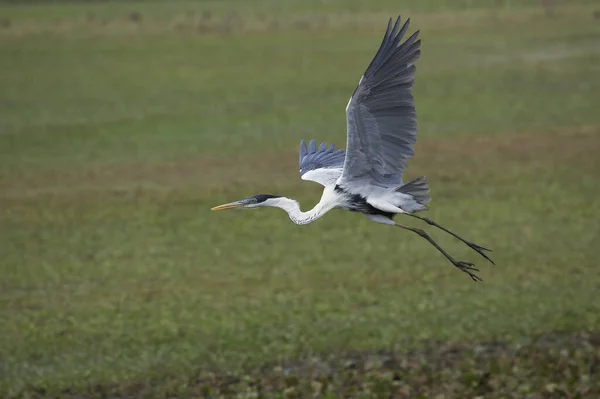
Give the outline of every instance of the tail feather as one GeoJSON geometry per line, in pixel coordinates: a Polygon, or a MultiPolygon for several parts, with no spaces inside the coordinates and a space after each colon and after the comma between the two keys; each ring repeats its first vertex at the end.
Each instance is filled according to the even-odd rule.
{"type": "Polygon", "coordinates": [[[429,203],[431,199],[429,195],[428,195],[430,191],[424,175],[407,183],[403,185],[396,189],[397,192],[404,194],[409,195],[413,198],[415,202],[407,207],[405,204],[402,208],[410,212],[415,212],[427,210],[429,208],[425,204],[429,203]]]}

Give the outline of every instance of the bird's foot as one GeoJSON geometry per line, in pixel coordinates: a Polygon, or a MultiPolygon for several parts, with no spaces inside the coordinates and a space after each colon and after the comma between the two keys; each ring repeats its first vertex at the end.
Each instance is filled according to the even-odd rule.
{"type": "Polygon", "coordinates": [[[495,265],[495,262],[488,257],[488,256],[484,251],[492,252],[492,250],[468,241],[464,241],[467,246],[468,246],[479,254],[494,265],[495,265]]]}
{"type": "Polygon", "coordinates": [[[479,272],[479,269],[475,268],[473,263],[466,262],[460,261],[454,261],[453,264],[462,271],[466,273],[470,276],[473,281],[483,281],[483,279],[476,275],[474,272],[479,272]]]}

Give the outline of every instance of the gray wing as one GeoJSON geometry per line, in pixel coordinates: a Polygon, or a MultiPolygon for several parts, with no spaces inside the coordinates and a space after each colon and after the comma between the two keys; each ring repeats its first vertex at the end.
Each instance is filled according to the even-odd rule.
{"type": "Polygon", "coordinates": [[[307,148],[306,142],[302,139],[300,146],[299,168],[302,179],[314,181],[325,186],[335,183],[341,174],[344,163],[345,152],[342,148],[334,152],[335,145],[328,146],[323,142],[317,149],[315,140],[311,140],[307,148]]]}
{"type": "Polygon", "coordinates": [[[416,113],[412,91],[415,68],[412,63],[420,56],[420,40],[417,40],[418,30],[402,44],[398,45],[409,27],[410,18],[400,29],[400,16],[392,28],[391,18],[380,47],[360,81],[351,98],[346,109],[347,119],[347,154],[340,183],[347,186],[365,184],[385,187],[402,183],[402,175],[408,160],[413,154],[413,145],[416,141],[417,125],[416,113]]]}

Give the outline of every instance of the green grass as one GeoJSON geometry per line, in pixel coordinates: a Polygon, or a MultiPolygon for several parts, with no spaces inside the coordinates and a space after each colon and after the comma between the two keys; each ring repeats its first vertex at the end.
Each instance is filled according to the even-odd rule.
{"type": "Polygon", "coordinates": [[[550,17],[537,1],[459,2],[413,1],[399,7],[395,2],[262,2],[122,2],[0,5],[0,378],[0,394],[19,397],[67,395],[227,395],[260,389],[275,396],[304,395],[315,389],[326,395],[435,395],[524,395],[534,392],[566,392],[583,397],[598,394],[600,313],[598,261],[600,194],[600,32],[594,2],[562,2],[550,17]],[[474,285],[419,237],[369,222],[359,215],[335,211],[305,228],[293,225],[281,210],[210,212],[209,207],[262,192],[296,197],[306,209],[318,201],[321,187],[298,179],[297,144],[304,137],[345,145],[344,106],[379,43],[387,18],[399,13],[412,16],[412,29],[421,29],[423,41],[415,91],[419,117],[419,141],[406,177],[427,176],[432,188],[431,218],[472,240],[494,249],[495,268],[437,230],[431,233],[459,259],[476,261],[486,282],[474,285]],[[330,366],[355,353],[392,352],[399,361],[355,369],[330,366]],[[503,350],[482,356],[475,343],[501,342],[503,350]],[[330,371],[316,377],[304,371],[315,357],[330,371]],[[299,375],[289,380],[277,366],[291,364],[299,375]],[[535,343],[538,336],[567,337],[549,341],[550,350],[535,343]],[[246,376],[232,384],[222,382],[225,375],[246,376]],[[462,348],[458,359],[446,354],[445,348],[462,348]]]}

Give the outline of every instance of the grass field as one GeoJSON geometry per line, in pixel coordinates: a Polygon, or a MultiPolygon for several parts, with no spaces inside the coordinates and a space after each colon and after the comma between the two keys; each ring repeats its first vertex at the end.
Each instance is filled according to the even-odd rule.
{"type": "Polygon", "coordinates": [[[0,397],[164,397],[169,396],[321,397],[600,397],[600,155],[600,6],[593,1],[557,2],[555,9],[538,1],[308,1],[225,1],[17,3],[0,8],[0,397]],[[297,198],[305,210],[318,201],[322,187],[299,179],[297,165],[298,142],[309,137],[345,146],[345,104],[379,44],[388,18],[400,14],[412,18],[411,30],[420,29],[423,42],[415,92],[420,129],[415,159],[410,162],[407,179],[427,175],[434,196],[428,216],[479,244],[491,247],[497,266],[488,265],[460,243],[431,229],[438,241],[459,259],[477,262],[485,283],[474,284],[419,237],[367,221],[363,216],[335,210],[314,224],[298,228],[279,210],[211,212],[209,207],[264,192],[297,198]]]}

